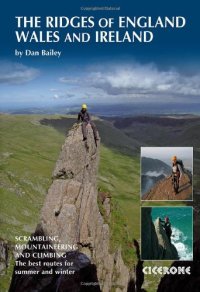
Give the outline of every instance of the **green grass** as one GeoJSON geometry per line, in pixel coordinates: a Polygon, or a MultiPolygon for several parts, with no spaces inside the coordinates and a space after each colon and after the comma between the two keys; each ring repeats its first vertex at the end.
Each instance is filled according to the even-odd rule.
{"type": "Polygon", "coordinates": [[[15,116],[3,115],[1,118],[1,166],[1,212],[0,219],[3,225],[0,232],[0,237],[13,241],[15,236],[21,232],[29,233],[34,231],[35,225],[38,219],[38,215],[43,202],[44,197],[48,188],[51,183],[51,173],[58,156],[62,142],[64,141],[64,137],[52,128],[44,126],[40,126],[37,122],[38,116],[15,116]]]}
{"type": "Polygon", "coordinates": [[[9,285],[11,281],[13,269],[15,262],[14,258],[10,253],[11,259],[10,257],[9,265],[7,271],[3,271],[2,275],[0,277],[0,291],[3,292],[7,292],[9,288],[9,285]]]}
{"type": "MultiPolygon", "coordinates": [[[[59,153],[62,144],[64,140],[64,136],[59,133],[54,129],[50,127],[40,125],[38,121],[42,116],[22,116],[0,115],[1,153],[1,163],[0,167],[1,171],[0,206],[0,238],[15,244],[15,235],[28,235],[34,231],[39,219],[39,213],[42,206],[46,192],[51,183],[51,174],[59,153]]],[[[14,261],[11,259],[7,274],[1,277],[0,291],[7,291],[13,267],[14,261]]]]}
{"type": "Polygon", "coordinates": [[[121,247],[123,257],[126,263],[130,266],[132,266],[136,258],[133,246],[133,241],[134,237],[137,241],[140,237],[140,224],[139,191],[139,157],[128,156],[101,146],[101,155],[99,171],[99,186],[102,191],[109,192],[111,195],[111,210],[112,210],[110,222],[109,222],[111,234],[111,238],[110,247],[112,253],[118,248],[121,247]]]}

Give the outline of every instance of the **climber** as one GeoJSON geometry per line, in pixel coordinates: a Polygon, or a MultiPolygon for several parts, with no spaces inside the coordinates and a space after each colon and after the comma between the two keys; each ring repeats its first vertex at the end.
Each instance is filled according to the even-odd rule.
{"type": "Polygon", "coordinates": [[[178,161],[177,156],[173,156],[171,160],[172,160],[172,173],[170,177],[172,177],[172,183],[174,186],[175,193],[178,193],[179,186],[179,182],[183,172],[184,172],[184,166],[182,160],[179,159],[178,161]]]}
{"type": "Polygon", "coordinates": [[[160,221],[165,230],[167,236],[170,244],[171,244],[171,234],[172,236],[171,224],[169,220],[169,217],[165,217],[165,220],[161,220],[160,218],[160,221]]]}
{"type": "Polygon", "coordinates": [[[180,171],[183,173],[184,171],[184,165],[182,160],[178,159],[177,160],[177,156],[173,156],[171,160],[172,160],[172,167],[174,164],[179,166],[180,171]]]}
{"type": "Polygon", "coordinates": [[[91,121],[90,115],[87,110],[87,106],[86,104],[82,104],[82,108],[78,115],[78,123],[81,122],[82,122],[82,129],[83,137],[83,141],[87,140],[87,131],[86,126],[90,124],[92,128],[94,136],[95,141],[99,140],[99,139],[97,135],[97,129],[95,125],[92,120],[91,121]]]}

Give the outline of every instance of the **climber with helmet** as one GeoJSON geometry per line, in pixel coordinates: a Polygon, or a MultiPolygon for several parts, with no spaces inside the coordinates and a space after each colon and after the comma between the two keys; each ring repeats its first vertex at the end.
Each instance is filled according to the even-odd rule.
{"type": "Polygon", "coordinates": [[[78,115],[78,122],[82,121],[82,129],[83,137],[83,141],[86,141],[87,139],[87,130],[86,128],[88,124],[90,124],[92,128],[94,136],[95,141],[99,140],[97,134],[97,129],[95,125],[91,119],[90,115],[87,110],[87,106],[86,104],[82,104],[82,106],[81,110],[78,115]]]}
{"type": "Polygon", "coordinates": [[[172,168],[174,164],[175,165],[178,165],[180,170],[180,173],[183,173],[184,172],[184,168],[183,161],[179,159],[177,159],[177,156],[173,156],[171,160],[172,160],[172,168]]]}
{"type": "Polygon", "coordinates": [[[180,178],[181,170],[177,161],[177,156],[173,156],[172,159],[172,175],[176,175],[179,179],[180,178]]]}
{"type": "Polygon", "coordinates": [[[178,193],[179,185],[179,181],[183,172],[184,172],[184,168],[182,160],[178,160],[177,157],[178,156],[173,156],[171,160],[172,160],[172,173],[171,175],[172,179],[172,183],[176,185],[174,185],[175,193],[178,193]]]}
{"type": "Polygon", "coordinates": [[[165,217],[165,219],[163,220],[160,219],[160,221],[165,231],[168,238],[170,245],[171,243],[171,237],[172,233],[171,224],[169,218],[170,217],[165,217]]]}

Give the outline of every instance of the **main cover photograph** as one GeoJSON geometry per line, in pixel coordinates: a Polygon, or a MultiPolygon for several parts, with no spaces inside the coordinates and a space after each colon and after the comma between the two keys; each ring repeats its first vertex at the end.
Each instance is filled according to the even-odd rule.
{"type": "Polygon", "coordinates": [[[20,0],[16,2],[8,0],[1,8],[0,77],[0,150],[1,176],[0,199],[0,292],[142,292],[198,292],[200,272],[199,258],[200,198],[200,44],[198,37],[199,7],[195,0],[188,3],[170,0],[166,3],[157,1],[81,0],[70,2],[58,0],[49,2],[20,0]]]}

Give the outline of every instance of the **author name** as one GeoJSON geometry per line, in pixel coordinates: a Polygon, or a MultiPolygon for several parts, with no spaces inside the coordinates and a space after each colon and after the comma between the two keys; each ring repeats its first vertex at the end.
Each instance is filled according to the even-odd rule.
{"type": "Polygon", "coordinates": [[[44,50],[46,49],[38,50],[31,50],[27,49],[25,50],[21,50],[15,49],[14,53],[15,55],[16,56],[20,58],[23,57],[39,57],[37,56],[44,57],[55,57],[60,58],[62,54],[62,51],[60,51],[52,49],[44,50]]]}

